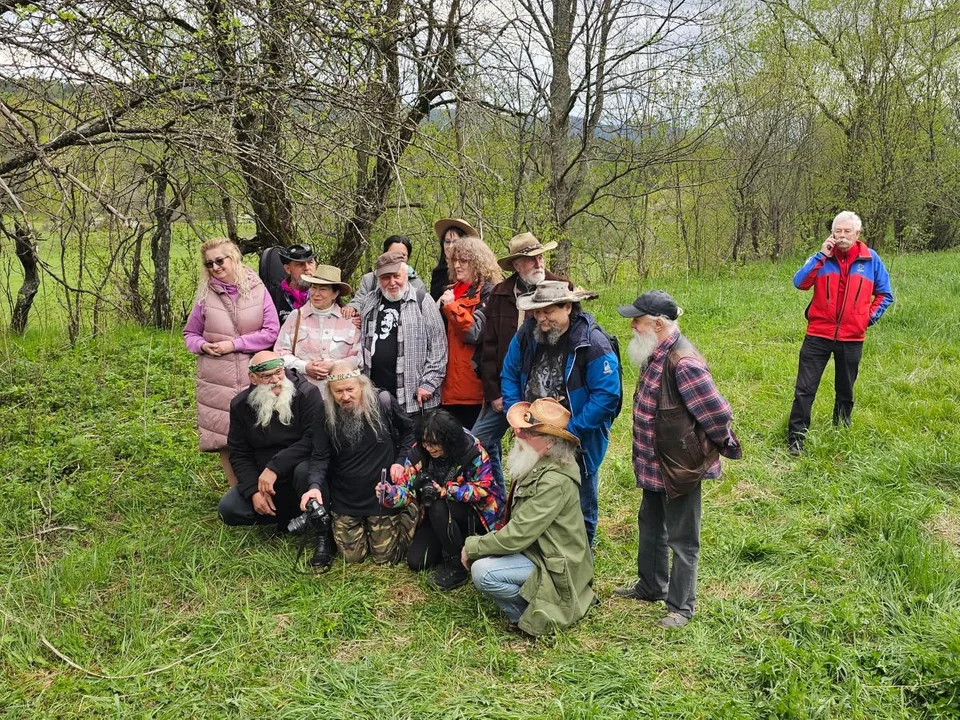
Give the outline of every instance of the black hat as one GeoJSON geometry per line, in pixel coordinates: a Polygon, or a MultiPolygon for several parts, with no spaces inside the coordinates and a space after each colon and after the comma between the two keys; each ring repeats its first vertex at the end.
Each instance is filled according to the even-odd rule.
{"type": "Polygon", "coordinates": [[[683,312],[669,294],[662,290],[651,290],[640,295],[632,305],[618,306],[618,312],[622,317],[633,318],[644,315],[663,316],[675,321],[683,312]]]}
{"type": "Polygon", "coordinates": [[[307,261],[315,258],[315,254],[313,250],[309,245],[303,244],[296,244],[291,246],[280,248],[279,255],[283,264],[287,264],[293,262],[298,262],[307,261]]]}

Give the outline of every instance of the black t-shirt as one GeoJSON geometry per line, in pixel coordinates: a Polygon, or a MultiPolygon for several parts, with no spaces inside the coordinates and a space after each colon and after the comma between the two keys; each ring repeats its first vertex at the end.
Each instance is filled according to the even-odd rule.
{"type": "Polygon", "coordinates": [[[564,333],[555,345],[539,343],[526,385],[524,398],[528,403],[540,398],[550,397],[556,399],[569,410],[565,381],[565,374],[567,357],[569,350],[569,341],[568,334],[564,333]]]}
{"type": "Polygon", "coordinates": [[[375,319],[374,336],[371,349],[372,359],[370,376],[374,385],[386,390],[395,395],[397,390],[398,331],[400,316],[401,300],[393,301],[381,299],[375,319]]]}

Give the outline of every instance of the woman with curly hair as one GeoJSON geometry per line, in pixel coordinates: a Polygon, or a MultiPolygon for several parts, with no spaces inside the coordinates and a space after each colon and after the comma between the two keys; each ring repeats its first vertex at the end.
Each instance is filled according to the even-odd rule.
{"type": "Polygon", "coordinates": [[[445,378],[441,389],[442,407],[448,411],[465,427],[473,427],[482,406],[483,390],[480,377],[482,336],[486,320],[485,311],[493,286],[502,279],[501,271],[493,253],[479,237],[468,235],[457,240],[451,254],[450,277],[452,283],[438,300],[446,324],[448,347],[448,361],[445,378]]]}
{"type": "Polygon", "coordinates": [[[196,397],[201,451],[219,453],[222,466],[231,487],[238,483],[230,463],[227,445],[231,400],[242,390],[249,386],[249,360],[256,352],[272,349],[279,330],[278,314],[272,299],[257,273],[243,264],[242,256],[237,246],[226,237],[207,239],[200,247],[200,277],[194,305],[183,331],[187,349],[198,356],[196,397]]]}

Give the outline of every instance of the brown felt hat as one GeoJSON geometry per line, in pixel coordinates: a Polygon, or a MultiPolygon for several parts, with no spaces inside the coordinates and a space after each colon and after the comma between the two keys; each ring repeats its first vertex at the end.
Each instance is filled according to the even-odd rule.
{"type": "Polygon", "coordinates": [[[377,259],[375,265],[375,276],[378,278],[385,274],[390,274],[399,272],[401,268],[406,265],[406,260],[403,254],[398,252],[387,252],[380,255],[377,259]]]}
{"type": "Polygon", "coordinates": [[[508,243],[508,256],[498,260],[499,266],[503,269],[510,272],[514,271],[513,261],[522,257],[535,257],[557,248],[557,242],[549,242],[545,245],[541,243],[533,234],[528,232],[514,236],[508,243]]]}
{"type": "Polygon", "coordinates": [[[519,429],[531,429],[538,433],[555,436],[573,443],[579,445],[581,440],[566,429],[572,414],[556,400],[552,398],[541,398],[531,402],[518,402],[511,406],[507,413],[506,418],[511,427],[519,429]]]}
{"type": "Polygon", "coordinates": [[[443,218],[436,221],[434,225],[435,235],[442,240],[447,230],[454,228],[460,230],[464,236],[471,236],[482,237],[479,232],[463,219],[455,218],[443,218]]]}
{"type": "Polygon", "coordinates": [[[566,281],[556,281],[544,280],[538,284],[533,292],[518,296],[516,304],[518,309],[525,312],[559,304],[578,302],[599,297],[598,293],[586,290],[570,290],[569,285],[566,281]]]}

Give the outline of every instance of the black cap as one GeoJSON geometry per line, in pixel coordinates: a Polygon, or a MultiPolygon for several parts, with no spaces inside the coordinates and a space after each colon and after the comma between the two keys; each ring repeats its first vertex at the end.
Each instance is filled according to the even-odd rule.
{"type": "Polygon", "coordinates": [[[292,262],[305,261],[315,258],[315,254],[313,250],[309,245],[303,244],[297,244],[287,247],[281,248],[279,255],[283,264],[287,264],[292,262]]]}
{"type": "Polygon", "coordinates": [[[651,290],[640,295],[631,305],[618,306],[618,312],[622,317],[633,318],[644,315],[663,316],[671,320],[676,320],[682,312],[670,295],[662,290],[651,290]]]}

